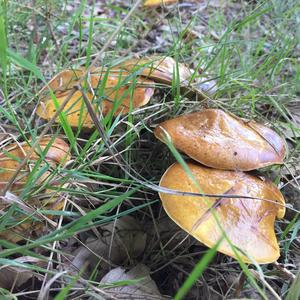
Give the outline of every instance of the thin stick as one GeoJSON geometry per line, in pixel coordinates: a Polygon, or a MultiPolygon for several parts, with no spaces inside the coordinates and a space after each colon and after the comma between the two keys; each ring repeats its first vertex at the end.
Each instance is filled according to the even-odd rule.
{"type": "Polygon", "coordinates": [[[252,270],[249,270],[256,279],[261,281],[264,286],[265,284],[265,286],[270,292],[274,297],[274,299],[278,300],[282,300],[282,299],[275,291],[270,285],[259,273],[254,270],[250,269],[252,270]]]}

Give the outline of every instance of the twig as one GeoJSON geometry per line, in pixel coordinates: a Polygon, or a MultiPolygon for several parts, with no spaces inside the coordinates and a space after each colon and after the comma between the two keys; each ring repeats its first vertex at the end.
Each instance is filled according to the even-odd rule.
{"type": "Polygon", "coordinates": [[[234,293],[234,297],[239,298],[241,297],[241,293],[243,286],[245,282],[246,276],[244,272],[242,272],[239,277],[238,281],[236,285],[236,289],[234,293]]]}
{"type": "Polygon", "coordinates": [[[47,25],[47,27],[54,43],[56,51],[57,51],[58,54],[59,52],[59,44],[53,30],[50,20],[50,12],[47,12],[46,15],[46,20],[45,18],[47,25]]]}
{"type": "MultiPolygon", "coordinates": [[[[33,40],[35,44],[39,44],[40,40],[39,34],[38,31],[38,25],[35,11],[33,9],[32,14],[33,30],[33,40]]],[[[36,7],[36,0],[33,0],[32,2],[32,6],[35,7],[36,7]]]]}
{"type": "Polygon", "coordinates": [[[261,281],[263,285],[267,288],[274,297],[274,299],[278,300],[282,300],[282,299],[275,291],[270,285],[259,273],[254,270],[249,270],[256,279],[261,281]]]}
{"type": "Polygon", "coordinates": [[[295,280],[296,276],[291,272],[283,266],[281,266],[278,262],[274,262],[273,265],[286,279],[291,280],[295,280]]]}

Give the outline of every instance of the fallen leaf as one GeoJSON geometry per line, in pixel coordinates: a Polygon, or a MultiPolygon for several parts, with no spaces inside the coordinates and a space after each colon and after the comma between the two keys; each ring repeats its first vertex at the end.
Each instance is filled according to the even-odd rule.
{"type": "Polygon", "coordinates": [[[142,264],[139,264],[126,273],[126,270],[120,267],[114,269],[107,273],[101,280],[100,284],[111,284],[113,287],[103,289],[108,298],[102,295],[106,299],[112,299],[108,297],[113,296],[119,299],[143,299],[148,300],[153,299],[153,300],[157,299],[162,300],[167,298],[162,296],[159,291],[157,286],[150,276],[150,271],[148,267],[142,264]],[[119,286],[118,282],[126,282],[128,283],[122,286],[119,286]],[[136,284],[130,284],[130,281],[136,281],[136,284]]]}
{"type": "Polygon", "coordinates": [[[25,268],[21,268],[21,263],[25,263],[40,264],[41,261],[39,259],[32,257],[19,257],[19,258],[11,260],[11,265],[1,265],[0,268],[0,288],[3,288],[9,290],[13,290],[16,288],[18,288],[29,280],[35,277],[40,276],[37,273],[32,270],[25,268]],[[13,265],[17,265],[18,266],[13,266],[13,265]]]}
{"type": "MultiPolygon", "coordinates": [[[[285,211],[285,201],[277,187],[270,182],[242,172],[218,170],[205,167],[199,164],[188,162],[188,166],[200,187],[201,192],[179,163],[175,163],[165,172],[160,182],[160,186],[179,191],[186,192],[226,195],[248,196],[261,199],[230,198],[220,197],[215,198],[174,195],[163,193],[159,194],[165,210],[171,219],[191,235],[209,247],[214,246],[223,234],[212,214],[213,210],[222,228],[232,243],[252,258],[258,263],[268,263],[276,261],[280,254],[279,248],[274,230],[275,217],[283,218],[285,211]]],[[[223,253],[236,258],[235,254],[227,241],[223,240],[218,250],[223,253]]],[[[243,262],[251,262],[248,257],[240,252],[243,262]]]]}
{"type": "Polygon", "coordinates": [[[143,253],[146,245],[146,234],[141,230],[141,226],[135,219],[130,216],[124,216],[116,221],[116,223],[113,221],[101,227],[102,236],[100,239],[90,238],[80,247],[74,252],[75,256],[72,262],[72,266],[76,269],[81,269],[85,266],[89,266],[90,271],[93,271],[94,267],[100,262],[100,268],[106,268],[111,264],[119,264],[129,260],[129,261],[137,257],[143,253]]]}
{"type": "Polygon", "coordinates": [[[267,127],[252,121],[247,121],[218,109],[208,109],[201,111],[184,115],[168,120],[157,126],[154,133],[157,138],[164,142],[167,134],[169,135],[175,147],[197,161],[207,166],[219,169],[238,170],[248,171],[275,164],[282,164],[286,151],[284,140],[274,131],[267,127]]]}
{"type": "Polygon", "coordinates": [[[4,268],[0,268],[0,286],[1,288],[10,289],[13,287],[17,288],[26,282],[33,277],[33,272],[30,270],[22,270],[19,268],[6,267],[4,268]]]}

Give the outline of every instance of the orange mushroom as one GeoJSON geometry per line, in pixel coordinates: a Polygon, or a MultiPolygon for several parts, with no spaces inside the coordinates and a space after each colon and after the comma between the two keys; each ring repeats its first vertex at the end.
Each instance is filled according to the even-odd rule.
{"type": "Polygon", "coordinates": [[[152,8],[161,6],[163,3],[163,5],[172,4],[178,2],[178,0],[146,0],[144,3],[144,7],[152,8]]]}
{"type": "MultiPolygon", "coordinates": [[[[165,210],[171,219],[183,229],[208,247],[213,247],[222,236],[223,229],[232,244],[241,250],[240,255],[243,261],[249,263],[252,259],[261,264],[273,262],[278,259],[280,253],[274,230],[274,222],[276,217],[283,218],[285,211],[284,205],[285,201],[279,190],[272,183],[242,172],[211,169],[189,161],[188,167],[201,188],[201,192],[208,194],[236,195],[241,197],[234,198],[216,197],[211,198],[205,197],[174,195],[163,193],[159,194],[165,210]],[[243,196],[251,197],[260,199],[244,199],[243,196]]],[[[165,173],[160,182],[161,187],[187,192],[199,193],[198,188],[184,170],[179,163],[174,163],[165,173]]],[[[223,240],[218,250],[223,253],[235,258],[236,256],[228,242],[223,240]]]]}
{"type": "MultiPolygon", "coordinates": [[[[21,162],[32,147],[28,143],[22,142],[24,143],[14,143],[10,144],[3,149],[0,153],[0,190],[5,187],[11,178],[21,162]]],[[[41,151],[45,151],[48,146],[49,150],[45,154],[45,159],[48,163],[57,165],[69,160],[70,158],[69,153],[69,147],[62,139],[58,138],[54,139],[49,148],[49,144],[51,141],[51,137],[45,136],[41,141],[35,152],[34,152],[30,158],[30,161],[35,161],[39,159],[41,151]]],[[[30,171],[28,167],[25,167],[20,173],[19,177],[14,183],[12,187],[12,191],[17,192],[23,187],[26,182],[28,175],[30,171]]]]}
{"type": "MultiPolygon", "coordinates": [[[[86,94],[93,104],[96,112],[100,114],[100,110],[104,116],[114,109],[114,115],[128,113],[131,107],[134,109],[142,106],[148,103],[154,92],[154,82],[150,80],[138,78],[135,84],[128,79],[130,75],[127,71],[114,69],[108,70],[104,68],[94,68],[88,75],[86,79],[82,81],[80,85],[87,88],[86,94]],[[104,95],[99,95],[101,99],[97,96],[97,89],[102,85],[102,80],[105,80],[104,95]],[[106,79],[106,71],[108,73],[106,79]]],[[[78,69],[76,70],[65,70],[58,74],[48,83],[48,87],[52,89],[57,99],[59,105],[61,105],[69,95],[69,93],[75,86],[79,84],[79,80],[84,76],[85,69],[78,69]]],[[[76,127],[80,125],[87,128],[93,127],[94,125],[83,102],[81,91],[75,91],[63,111],[66,113],[66,118],[70,125],[76,127]]],[[[44,96],[37,108],[37,114],[42,118],[47,120],[51,119],[56,112],[56,107],[52,99],[47,92],[47,87],[44,87],[41,92],[44,96]]]]}
{"type": "MultiPolygon", "coordinates": [[[[52,78],[48,83],[48,84],[41,89],[40,93],[45,94],[47,98],[49,95],[48,90],[49,92],[49,88],[58,96],[60,96],[68,94],[69,92],[74,86],[78,84],[80,79],[84,76],[85,70],[86,69],[80,68],[76,69],[70,69],[64,70],[59,73],[52,78]]],[[[89,83],[90,77],[90,72],[87,76],[87,80],[89,83]]],[[[80,85],[84,86],[84,82],[80,85]]]]}
{"type": "Polygon", "coordinates": [[[180,116],[174,119],[168,120],[157,126],[154,133],[157,138],[164,141],[167,133],[169,135],[175,147],[197,161],[207,166],[219,169],[236,170],[240,170],[247,171],[275,164],[282,164],[284,159],[286,150],[284,141],[278,134],[269,128],[259,124],[254,121],[247,121],[218,109],[207,109],[205,110],[180,116]]]}
{"type": "MultiPolygon", "coordinates": [[[[35,152],[32,154],[28,163],[20,172],[12,186],[10,191],[17,195],[21,192],[31,172],[31,167],[34,167],[37,161],[43,153],[45,161],[50,165],[55,167],[60,164],[63,164],[70,159],[69,151],[69,147],[62,139],[57,138],[52,141],[51,137],[43,137],[35,152]]],[[[23,142],[25,143],[12,143],[0,151],[0,192],[11,179],[19,165],[31,149],[30,144],[23,142]]],[[[1,232],[0,237],[15,242],[22,240],[22,237],[29,237],[32,231],[42,230],[41,223],[35,223],[31,218],[27,218],[24,214],[18,213],[12,216],[18,224],[10,229],[1,232]],[[24,217],[25,221],[21,222],[24,217]]],[[[20,199],[15,203],[22,204],[23,208],[34,207],[47,207],[47,209],[58,210],[62,209],[63,205],[61,201],[57,202],[57,197],[52,197],[41,202],[37,199],[34,198],[29,200],[28,203],[22,203],[20,199]]],[[[0,200],[0,210],[4,211],[11,206],[11,201],[5,201],[6,196],[0,200]]],[[[38,186],[50,175],[50,171],[46,171],[37,181],[38,186]]],[[[29,214],[33,212],[34,214],[34,209],[29,209],[29,214]]],[[[42,162],[40,166],[45,166],[42,162]]],[[[45,194],[47,194],[47,190],[45,190],[45,194]]],[[[11,197],[16,197],[12,195],[11,197]]]]}

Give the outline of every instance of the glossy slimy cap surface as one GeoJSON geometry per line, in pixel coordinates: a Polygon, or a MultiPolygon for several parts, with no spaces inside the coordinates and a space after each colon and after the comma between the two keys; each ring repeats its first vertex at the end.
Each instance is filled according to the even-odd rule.
{"type": "Polygon", "coordinates": [[[282,164],[284,159],[286,150],[284,141],[276,132],[269,128],[253,121],[247,121],[231,115],[219,109],[207,109],[205,110],[180,116],[162,123],[158,125],[154,132],[155,136],[164,142],[166,132],[169,135],[175,147],[189,156],[193,159],[207,166],[219,169],[248,171],[260,168],[274,164],[282,164]]]}
{"type": "MultiPolygon", "coordinates": [[[[258,263],[262,264],[276,261],[280,254],[279,248],[274,230],[275,217],[281,218],[285,215],[284,199],[277,187],[270,182],[242,172],[219,170],[208,168],[196,163],[188,163],[189,168],[203,192],[208,194],[237,195],[255,197],[261,200],[238,198],[214,198],[174,195],[159,193],[163,206],[169,217],[183,229],[208,247],[212,247],[221,237],[222,233],[212,213],[212,209],[221,226],[232,243],[251,257],[258,263]]],[[[185,172],[179,163],[174,163],[164,174],[160,182],[160,186],[175,190],[198,193],[200,192],[197,187],[185,172]]],[[[236,258],[231,246],[224,239],[218,250],[223,253],[236,258]]],[[[244,262],[252,262],[247,256],[239,252],[244,262]]]]}

